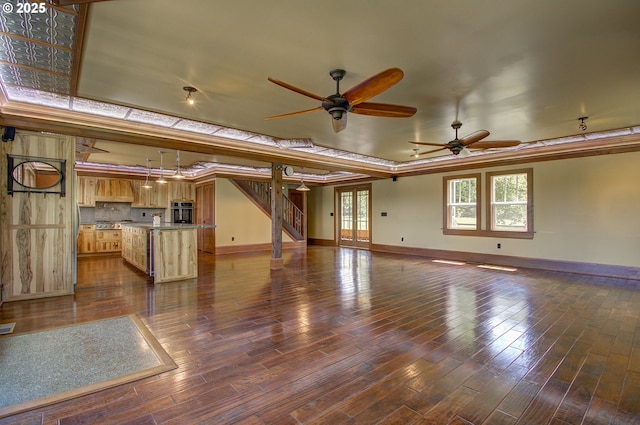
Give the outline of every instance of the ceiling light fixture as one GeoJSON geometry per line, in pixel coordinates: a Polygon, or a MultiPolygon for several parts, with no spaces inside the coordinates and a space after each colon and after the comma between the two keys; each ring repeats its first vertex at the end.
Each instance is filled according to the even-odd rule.
{"type": "MultiPolygon", "coordinates": [[[[304,180],[302,174],[301,175],[301,183],[296,189],[297,191],[306,192],[310,191],[310,189],[309,187],[305,185],[304,180]]],[[[305,169],[302,166],[301,170],[305,169]]]]}
{"type": "Polygon", "coordinates": [[[158,180],[156,180],[158,184],[159,183],[163,184],[167,183],[167,181],[164,177],[163,166],[163,156],[165,152],[163,151],[158,151],[160,155],[160,176],[158,180]]]}
{"type": "Polygon", "coordinates": [[[186,177],[182,174],[181,169],[180,156],[180,152],[181,151],[177,150],[177,158],[176,156],[177,169],[176,174],[172,177],[179,179],[183,179],[186,177]]]}
{"type": "Polygon", "coordinates": [[[186,101],[188,105],[192,106],[195,104],[195,100],[192,96],[193,93],[197,92],[197,89],[193,87],[189,86],[185,86],[184,88],[183,86],[183,90],[187,92],[186,101]]]}
{"type": "Polygon", "coordinates": [[[587,129],[587,125],[585,124],[585,120],[586,120],[590,117],[586,116],[582,116],[584,117],[579,117],[578,119],[580,122],[579,127],[578,125],[579,130],[584,131],[588,130],[587,129]]]}
{"type": "Polygon", "coordinates": [[[459,153],[459,157],[468,157],[471,153],[469,149],[466,146],[462,148],[459,153]]]}
{"type": "Polygon", "coordinates": [[[414,148],[413,150],[414,152],[412,156],[416,158],[420,157],[419,156],[419,150],[418,148],[414,148]]]}
{"type": "Polygon", "coordinates": [[[150,173],[150,169],[149,165],[150,159],[147,158],[146,160],[147,164],[147,173],[144,185],[143,184],[142,188],[147,189],[151,189],[152,187],[152,186],[149,181],[150,173]]]}

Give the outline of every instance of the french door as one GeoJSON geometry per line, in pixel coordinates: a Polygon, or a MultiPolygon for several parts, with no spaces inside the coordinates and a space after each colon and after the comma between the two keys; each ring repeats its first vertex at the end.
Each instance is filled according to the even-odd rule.
{"type": "Polygon", "coordinates": [[[369,249],[371,244],[371,185],[364,185],[366,186],[342,187],[336,189],[338,209],[339,213],[337,223],[337,238],[339,246],[363,248],[369,249]]]}

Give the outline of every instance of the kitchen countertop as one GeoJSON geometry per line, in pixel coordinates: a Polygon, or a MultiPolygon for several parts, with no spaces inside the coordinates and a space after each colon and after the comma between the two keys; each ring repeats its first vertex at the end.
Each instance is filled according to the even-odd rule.
{"type": "Polygon", "coordinates": [[[196,224],[174,223],[162,223],[155,225],[152,223],[138,223],[135,222],[131,223],[123,223],[121,227],[130,227],[143,228],[151,230],[173,230],[186,229],[209,228],[215,228],[215,225],[202,225],[196,224]]]}

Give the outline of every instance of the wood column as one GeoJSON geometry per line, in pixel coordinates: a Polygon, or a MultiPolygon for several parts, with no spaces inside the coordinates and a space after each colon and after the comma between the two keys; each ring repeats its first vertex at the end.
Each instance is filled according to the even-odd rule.
{"type": "Polygon", "coordinates": [[[283,209],[283,196],[282,187],[283,183],[282,176],[282,164],[273,162],[272,165],[271,192],[271,221],[272,227],[272,257],[270,263],[270,269],[274,270],[283,268],[282,248],[282,231],[283,209]]]}

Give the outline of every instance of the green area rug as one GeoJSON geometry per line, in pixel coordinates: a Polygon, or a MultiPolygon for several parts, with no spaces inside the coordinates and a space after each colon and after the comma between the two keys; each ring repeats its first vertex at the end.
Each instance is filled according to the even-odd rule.
{"type": "Polygon", "coordinates": [[[155,338],[138,318],[133,315],[37,332],[0,337],[0,418],[129,382],[170,370],[177,367],[155,338]]]}

